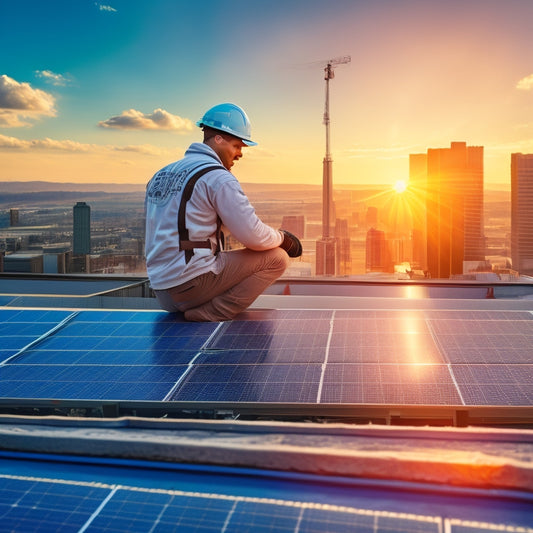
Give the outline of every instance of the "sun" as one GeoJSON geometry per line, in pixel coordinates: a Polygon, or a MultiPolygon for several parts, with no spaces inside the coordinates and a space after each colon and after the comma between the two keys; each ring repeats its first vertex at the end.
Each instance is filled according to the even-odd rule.
{"type": "Polygon", "coordinates": [[[404,180],[397,180],[393,186],[394,191],[399,194],[400,194],[406,191],[407,187],[407,182],[404,180]]]}

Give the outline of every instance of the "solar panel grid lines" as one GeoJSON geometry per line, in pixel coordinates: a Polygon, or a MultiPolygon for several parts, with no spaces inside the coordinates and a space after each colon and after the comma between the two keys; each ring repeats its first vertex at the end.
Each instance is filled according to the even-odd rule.
{"type": "Polygon", "coordinates": [[[281,366],[268,364],[225,365],[196,365],[191,373],[187,375],[179,387],[172,396],[171,401],[244,402],[277,402],[281,400],[285,402],[314,403],[320,375],[320,364],[286,364],[281,366]]]}
{"type": "Polygon", "coordinates": [[[322,393],[324,382],[325,374],[329,358],[331,343],[334,326],[335,314],[335,310],[331,317],[329,325],[329,329],[327,342],[325,347],[325,351],[324,360],[321,366],[321,372],[320,379],[318,387],[316,399],[316,403],[320,403],[322,399],[322,393]]]}
{"type": "Polygon", "coordinates": [[[206,346],[206,350],[198,358],[195,367],[172,396],[172,401],[192,400],[219,401],[286,402],[315,403],[319,377],[325,354],[324,346],[330,333],[330,318],[334,312],[319,312],[306,312],[307,320],[279,317],[286,313],[277,313],[262,321],[236,320],[226,323],[206,346]],[[239,361],[235,364],[228,364],[228,360],[239,361]],[[204,381],[210,385],[203,386],[204,381]],[[328,317],[327,323],[323,317],[328,317]]]}
{"type": "Polygon", "coordinates": [[[494,532],[517,533],[533,533],[533,528],[509,525],[505,524],[492,523],[473,521],[445,518],[443,522],[444,532],[457,533],[490,533],[494,532]]]}
{"type": "Polygon", "coordinates": [[[63,313],[59,315],[56,313],[37,313],[36,315],[48,321],[42,322],[35,328],[36,324],[32,323],[29,329],[27,323],[21,322],[18,328],[14,328],[16,318],[20,313],[13,313],[0,313],[0,319],[7,320],[3,324],[3,351],[7,349],[7,357],[0,360],[0,366],[5,365],[48,337],[52,335],[74,317],[78,313],[63,313]],[[22,334],[19,333],[20,329],[24,330],[22,334]],[[14,333],[13,329],[18,329],[14,333]]]}
{"type": "Polygon", "coordinates": [[[0,350],[3,363],[0,375],[4,397],[125,400],[308,403],[443,405],[507,405],[527,406],[532,404],[532,378],[533,314],[520,311],[432,310],[273,310],[245,313],[236,320],[222,323],[186,323],[163,311],[83,310],[74,315],[69,311],[0,309],[0,330],[15,342],[25,343],[23,352],[12,359],[20,348],[0,350]]]}
{"type": "Polygon", "coordinates": [[[192,491],[125,484],[0,474],[0,478],[3,491],[0,506],[3,527],[13,531],[75,531],[84,532],[121,530],[130,532],[219,531],[231,532],[256,531],[276,531],[320,533],[352,531],[374,533],[384,533],[392,531],[399,533],[446,533],[498,531],[518,533],[531,532],[530,528],[501,523],[476,522],[448,516],[389,511],[381,509],[323,503],[306,500],[304,494],[296,493],[300,499],[259,497],[242,494],[227,494],[208,490],[192,491]]]}
{"type": "MultiPolygon", "coordinates": [[[[187,368],[188,364],[217,326],[213,324],[188,325],[171,319],[167,313],[81,311],[77,314],[69,316],[69,320],[63,324],[50,324],[50,334],[43,336],[36,345],[25,350],[24,357],[19,357],[4,368],[0,379],[13,397],[26,398],[123,399],[162,400],[187,368]],[[116,335],[126,331],[132,334],[128,336],[116,335]]],[[[14,315],[3,315],[15,335],[20,326],[24,327],[22,319],[46,320],[46,314],[27,312],[14,315]]]]}
{"type": "Polygon", "coordinates": [[[502,405],[529,406],[533,405],[533,364],[494,364],[490,365],[478,364],[473,365],[455,364],[453,367],[457,382],[465,400],[465,405],[502,405]]]}

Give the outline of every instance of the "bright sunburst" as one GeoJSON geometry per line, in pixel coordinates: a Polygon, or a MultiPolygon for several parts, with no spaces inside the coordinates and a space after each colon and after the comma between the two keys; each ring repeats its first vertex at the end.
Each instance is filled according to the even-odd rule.
{"type": "Polygon", "coordinates": [[[407,188],[407,182],[404,180],[397,180],[394,185],[393,188],[394,189],[396,193],[400,194],[404,192],[407,188]]]}

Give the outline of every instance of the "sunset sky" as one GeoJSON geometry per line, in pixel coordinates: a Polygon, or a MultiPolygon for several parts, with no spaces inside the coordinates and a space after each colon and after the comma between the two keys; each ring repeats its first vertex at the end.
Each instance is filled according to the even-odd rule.
{"type": "Polygon", "coordinates": [[[160,167],[182,156],[189,144],[202,138],[194,124],[208,107],[228,100],[243,107],[252,121],[252,136],[260,145],[246,149],[244,157],[232,170],[242,182],[321,183],[325,148],[324,107],[324,67],[328,59],[350,55],[351,63],[338,66],[331,84],[331,134],[334,184],[393,184],[408,177],[408,155],[450,145],[453,140],[485,148],[485,183],[510,183],[510,153],[533,153],[533,0],[275,0],[244,2],[157,0],[1,0],[0,35],[0,181],[31,180],[125,183],[145,183],[160,167]]]}

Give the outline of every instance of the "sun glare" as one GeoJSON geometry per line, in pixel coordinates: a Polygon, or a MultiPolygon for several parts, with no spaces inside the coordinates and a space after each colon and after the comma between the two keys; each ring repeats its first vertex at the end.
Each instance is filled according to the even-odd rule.
{"type": "Polygon", "coordinates": [[[396,181],[393,187],[396,193],[400,194],[404,192],[407,188],[407,182],[404,180],[399,180],[397,181],[396,181]]]}

